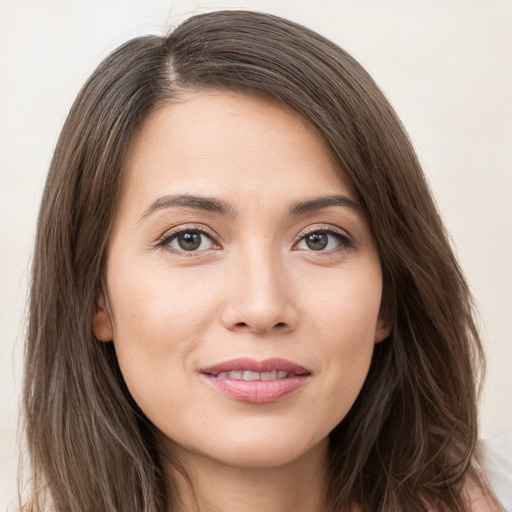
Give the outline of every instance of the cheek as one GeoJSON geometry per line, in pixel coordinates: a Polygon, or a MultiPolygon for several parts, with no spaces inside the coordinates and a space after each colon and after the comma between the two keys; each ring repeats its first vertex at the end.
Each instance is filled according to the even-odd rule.
{"type": "Polygon", "coordinates": [[[142,408],[149,397],[158,401],[158,390],[173,389],[179,379],[187,378],[185,370],[193,367],[192,359],[196,350],[210,325],[217,310],[215,297],[209,293],[205,293],[203,281],[186,275],[187,271],[170,273],[168,269],[153,266],[146,268],[139,266],[136,271],[127,272],[122,268],[118,268],[109,274],[109,290],[113,313],[114,344],[120,367],[127,385],[133,397],[142,408]]]}
{"type": "MultiPolygon", "coordinates": [[[[193,270],[185,269],[173,271],[163,265],[149,265],[145,268],[139,265],[136,271],[131,268],[118,268],[109,275],[109,287],[113,309],[115,335],[122,339],[142,338],[153,345],[188,342],[199,334],[198,330],[210,319],[209,311],[215,308],[216,297],[211,293],[212,287],[200,275],[195,276],[193,270]]],[[[145,343],[144,348],[149,348],[145,343]]]]}
{"type": "Polygon", "coordinates": [[[323,300],[313,294],[309,294],[310,308],[314,312],[311,317],[311,335],[315,336],[317,349],[322,355],[324,375],[323,390],[324,401],[319,403],[320,411],[326,418],[326,422],[332,429],[344,417],[356,399],[366,379],[371,361],[375,342],[375,335],[381,296],[380,274],[370,272],[359,279],[332,280],[329,284],[325,283],[322,292],[323,300]]]}
{"type": "Polygon", "coordinates": [[[307,301],[304,306],[304,316],[310,316],[320,334],[333,341],[332,350],[357,350],[365,341],[373,344],[380,306],[382,289],[380,272],[372,267],[364,268],[358,273],[345,272],[341,275],[334,275],[329,279],[324,280],[320,285],[309,289],[306,295],[307,301]],[[334,342],[339,339],[339,343],[334,342]]]}

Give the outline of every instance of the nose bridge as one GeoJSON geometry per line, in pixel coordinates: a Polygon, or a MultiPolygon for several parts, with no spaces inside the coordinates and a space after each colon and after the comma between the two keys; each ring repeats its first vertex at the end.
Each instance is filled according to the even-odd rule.
{"type": "Polygon", "coordinates": [[[224,314],[224,324],[231,329],[247,329],[254,332],[263,333],[275,328],[282,330],[287,330],[295,328],[297,317],[295,306],[292,301],[291,286],[288,273],[284,263],[273,246],[272,242],[267,239],[249,247],[243,248],[239,251],[235,259],[232,285],[233,292],[228,300],[224,314]]]}

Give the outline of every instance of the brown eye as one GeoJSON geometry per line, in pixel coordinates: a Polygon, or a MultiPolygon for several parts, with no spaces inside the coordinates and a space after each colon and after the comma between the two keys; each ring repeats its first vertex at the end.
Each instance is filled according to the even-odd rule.
{"type": "Polygon", "coordinates": [[[310,250],[318,251],[326,248],[329,242],[328,237],[326,233],[319,232],[317,233],[312,233],[306,236],[304,239],[307,246],[310,250]]]}
{"type": "Polygon", "coordinates": [[[214,243],[211,237],[205,233],[199,230],[192,230],[184,230],[174,233],[164,241],[164,244],[176,251],[181,252],[187,252],[202,251],[210,249],[213,247],[214,243]]]}
{"type": "Polygon", "coordinates": [[[176,239],[177,243],[181,249],[188,251],[196,250],[200,247],[201,243],[201,235],[196,232],[192,232],[188,233],[183,233],[177,236],[176,239]]]}
{"type": "Polygon", "coordinates": [[[350,239],[342,234],[332,230],[316,230],[318,231],[313,231],[302,236],[302,237],[296,245],[296,249],[320,252],[327,252],[333,250],[349,247],[351,246],[350,239]]]}

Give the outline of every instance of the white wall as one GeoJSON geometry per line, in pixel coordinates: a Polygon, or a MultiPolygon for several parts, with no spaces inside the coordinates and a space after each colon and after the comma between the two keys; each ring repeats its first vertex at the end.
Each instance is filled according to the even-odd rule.
{"type": "Polygon", "coordinates": [[[39,200],[54,145],[67,112],[81,84],[103,57],[124,40],[139,34],[165,31],[169,22],[175,23],[186,15],[205,10],[240,7],[271,12],[294,19],[330,37],[354,55],[373,74],[401,116],[418,151],[478,303],[489,362],[481,412],[482,434],[486,436],[512,428],[512,349],[508,321],[512,315],[512,143],[512,0],[373,0],[251,0],[226,1],[144,0],[102,1],[0,0],[0,341],[0,508],[4,509],[14,498],[17,460],[16,429],[18,398],[21,386],[22,318],[25,302],[29,261],[39,200]]]}

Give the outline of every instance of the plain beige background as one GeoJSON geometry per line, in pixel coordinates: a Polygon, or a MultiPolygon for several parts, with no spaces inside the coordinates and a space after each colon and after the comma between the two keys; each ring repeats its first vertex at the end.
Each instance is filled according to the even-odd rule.
{"type": "Polygon", "coordinates": [[[221,8],[242,8],[266,11],[285,16],[319,31],[349,51],[370,71],[397,110],[413,140],[480,309],[482,330],[488,353],[488,368],[481,408],[482,437],[512,429],[512,345],[508,321],[512,316],[512,0],[247,0],[230,1],[142,0],[104,1],[0,0],[0,402],[0,509],[5,510],[16,496],[16,473],[19,447],[16,440],[17,417],[23,345],[23,317],[31,251],[39,202],[53,148],[66,115],[82,83],[102,58],[127,38],[146,33],[161,33],[190,14],[221,8]]]}

